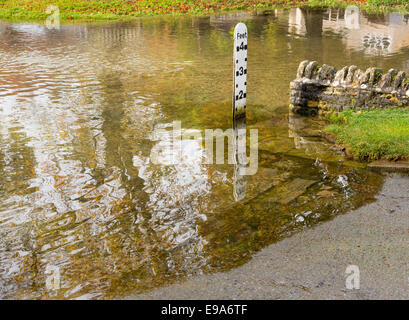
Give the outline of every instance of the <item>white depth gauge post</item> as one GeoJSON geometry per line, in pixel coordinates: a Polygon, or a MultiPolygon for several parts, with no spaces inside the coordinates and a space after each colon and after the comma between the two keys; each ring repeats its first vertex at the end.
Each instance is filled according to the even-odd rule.
{"type": "Polygon", "coordinates": [[[245,116],[246,106],[246,97],[247,75],[247,40],[248,36],[246,24],[242,23],[238,23],[235,27],[234,32],[234,52],[233,57],[234,69],[233,108],[233,119],[239,118],[245,116]]]}
{"type": "Polygon", "coordinates": [[[247,69],[247,39],[248,35],[246,25],[243,23],[239,23],[235,26],[234,33],[233,73],[233,109],[234,154],[234,162],[235,164],[233,180],[233,195],[235,200],[239,201],[244,199],[246,194],[246,178],[242,172],[246,170],[246,103],[247,69]]]}

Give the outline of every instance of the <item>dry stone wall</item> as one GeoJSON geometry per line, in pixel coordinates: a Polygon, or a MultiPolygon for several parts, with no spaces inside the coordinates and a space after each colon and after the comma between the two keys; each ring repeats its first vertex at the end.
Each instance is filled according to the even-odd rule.
{"type": "Polygon", "coordinates": [[[357,66],[346,66],[339,70],[325,64],[319,66],[316,61],[302,61],[299,66],[296,79],[290,83],[290,110],[293,112],[306,115],[324,114],[333,111],[341,111],[349,109],[359,110],[377,108],[383,108],[400,107],[409,105],[409,80],[406,76],[405,72],[391,69],[386,73],[383,73],[381,69],[375,68],[369,68],[365,71],[360,70],[357,66]]]}

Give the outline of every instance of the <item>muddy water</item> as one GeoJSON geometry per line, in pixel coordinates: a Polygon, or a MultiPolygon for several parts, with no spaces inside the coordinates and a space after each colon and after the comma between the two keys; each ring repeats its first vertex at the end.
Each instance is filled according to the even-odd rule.
{"type": "Polygon", "coordinates": [[[0,298],[110,298],[134,291],[149,290],[198,273],[227,270],[248,261],[253,253],[272,242],[373,200],[383,181],[382,177],[368,171],[360,164],[347,161],[317,135],[322,121],[289,116],[287,110],[289,81],[293,80],[299,61],[308,59],[341,67],[350,63],[363,68],[375,65],[384,68],[409,69],[408,32],[407,17],[394,14],[379,17],[362,14],[358,22],[344,19],[343,10],[315,11],[295,9],[262,15],[240,14],[205,18],[145,19],[123,23],[64,25],[57,31],[37,25],[0,22],[0,298]],[[225,164],[205,164],[203,160],[203,141],[199,139],[183,140],[182,162],[171,162],[172,148],[159,155],[163,163],[157,163],[155,147],[172,145],[171,129],[174,121],[181,121],[180,133],[201,137],[206,129],[231,128],[232,50],[231,29],[240,20],[247,22],[249,33],[247,129],[258,129],[258,172],[245,178],[245,188],[237,188],[233,165],[225,164]]]}

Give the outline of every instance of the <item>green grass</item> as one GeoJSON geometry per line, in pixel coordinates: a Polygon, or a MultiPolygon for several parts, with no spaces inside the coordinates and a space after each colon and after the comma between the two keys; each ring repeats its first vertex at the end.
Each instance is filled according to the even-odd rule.
{"type": "Polygon", "coordinates": [[[64,22],[75,20],[126,20],[142,16],[175,15],[187,14],[192,15],[209,15],[224,11],[252,10],[257,8],[264,9],[299,7],[307,6],[312,7],[344,7],[350,4],[354,4],[367,11],[380,13],[388,11],[397,11],[403,13],[409,12],[409,0],[369,0],[353,1],[331,0],[250,0],[244,1],[228,0],[114,0],[0,0],[0,19],[15,20],[27,20],[44,21],[48,16],[45,9],[52,4],[58,6],[60,11],[60,20],[64,22]]]}
{"type": "Polygon", "coordinates": [[[330,114],[329,119],[332,124],[324,128],[324,133],[328,133],[335,136],[338,144],[341,144],[358,159],[367,161],[381,159],[394,160],[405,159],[409,159],[409,109],[405,108],[398,108],[394,109],[385,109],[355,112],[350,110],[339,113],[330,114]]]}
{"type": "Polygon", "coordinates": [[[50,15],[46,13],[46,8],[50,5],[55,5],[59,7],[61,21],[80,20],[119,20],[130,19],[141,16],[176,15],[188,14],[193,15],[210,15],[217,12],[228,11],[248,10],[260,8],[266,8],[289,7],[302,6],[307,0],[249,0],[245,1],[231,0],[121,0],[0,0],[0,19],[17,20],[44,20],[50,15]]]}

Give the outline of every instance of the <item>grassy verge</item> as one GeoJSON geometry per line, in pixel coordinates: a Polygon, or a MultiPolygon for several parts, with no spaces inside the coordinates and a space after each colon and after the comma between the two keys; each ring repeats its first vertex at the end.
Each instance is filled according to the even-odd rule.
{"type": "Polygon", "coordinates": [[[45,20],[48,16],[45,9],[51,4],[59,7],[61,21],[82,20],[106,20],[131,19],[135,17],[145,16],[166,15],[179,15],[183,14],[198,15],[208,15],[224,11],[252,10],[253,9],[284,8],[305,6],[316,7],[325,7],[329,6],[338,7],[343,7],[350,4],[354,4],[365,10],[372,12],[381,12],[390,11],[409,12],[409,0],[363,0],[359,1],[325,0],[248,0],[244,1],[228,0],[203,0],[199,1],[195,0],[0,0],[0,19],[15,20],[45,20]]]}
{"type": "Polygon", "coordinates": [[[395,160],[404,159],[409,160],[409,109],[400,108],[393,109],[362,111],[355,112],[350,110],[339,113],[333,113],[328,117],[332,123],[323,130],[324,134],[329,134],[335,136],[337,143],[343,145],[346,149],[348,153],[352,153],[355,158],[368,161],[380,159],[395,160]]]}
{"type": "Polygon", "coordinates": [[[309,0],[249,0],[245,1],[227,0],[203,0],[199,1],[195,0],[4,0],[0,2],[0,18],[11,20],[44,20],[50,15],[46,13],[46,9],[50,4],[55,5],[59,8],[61,21],[78,20],[102,20],[131,19],[135,17],[146,16],[191,14],[189,15],[208,15],[216,12],[227,11],[249,10],[257,8],[290,7],[302,5],[309,0]]]}

